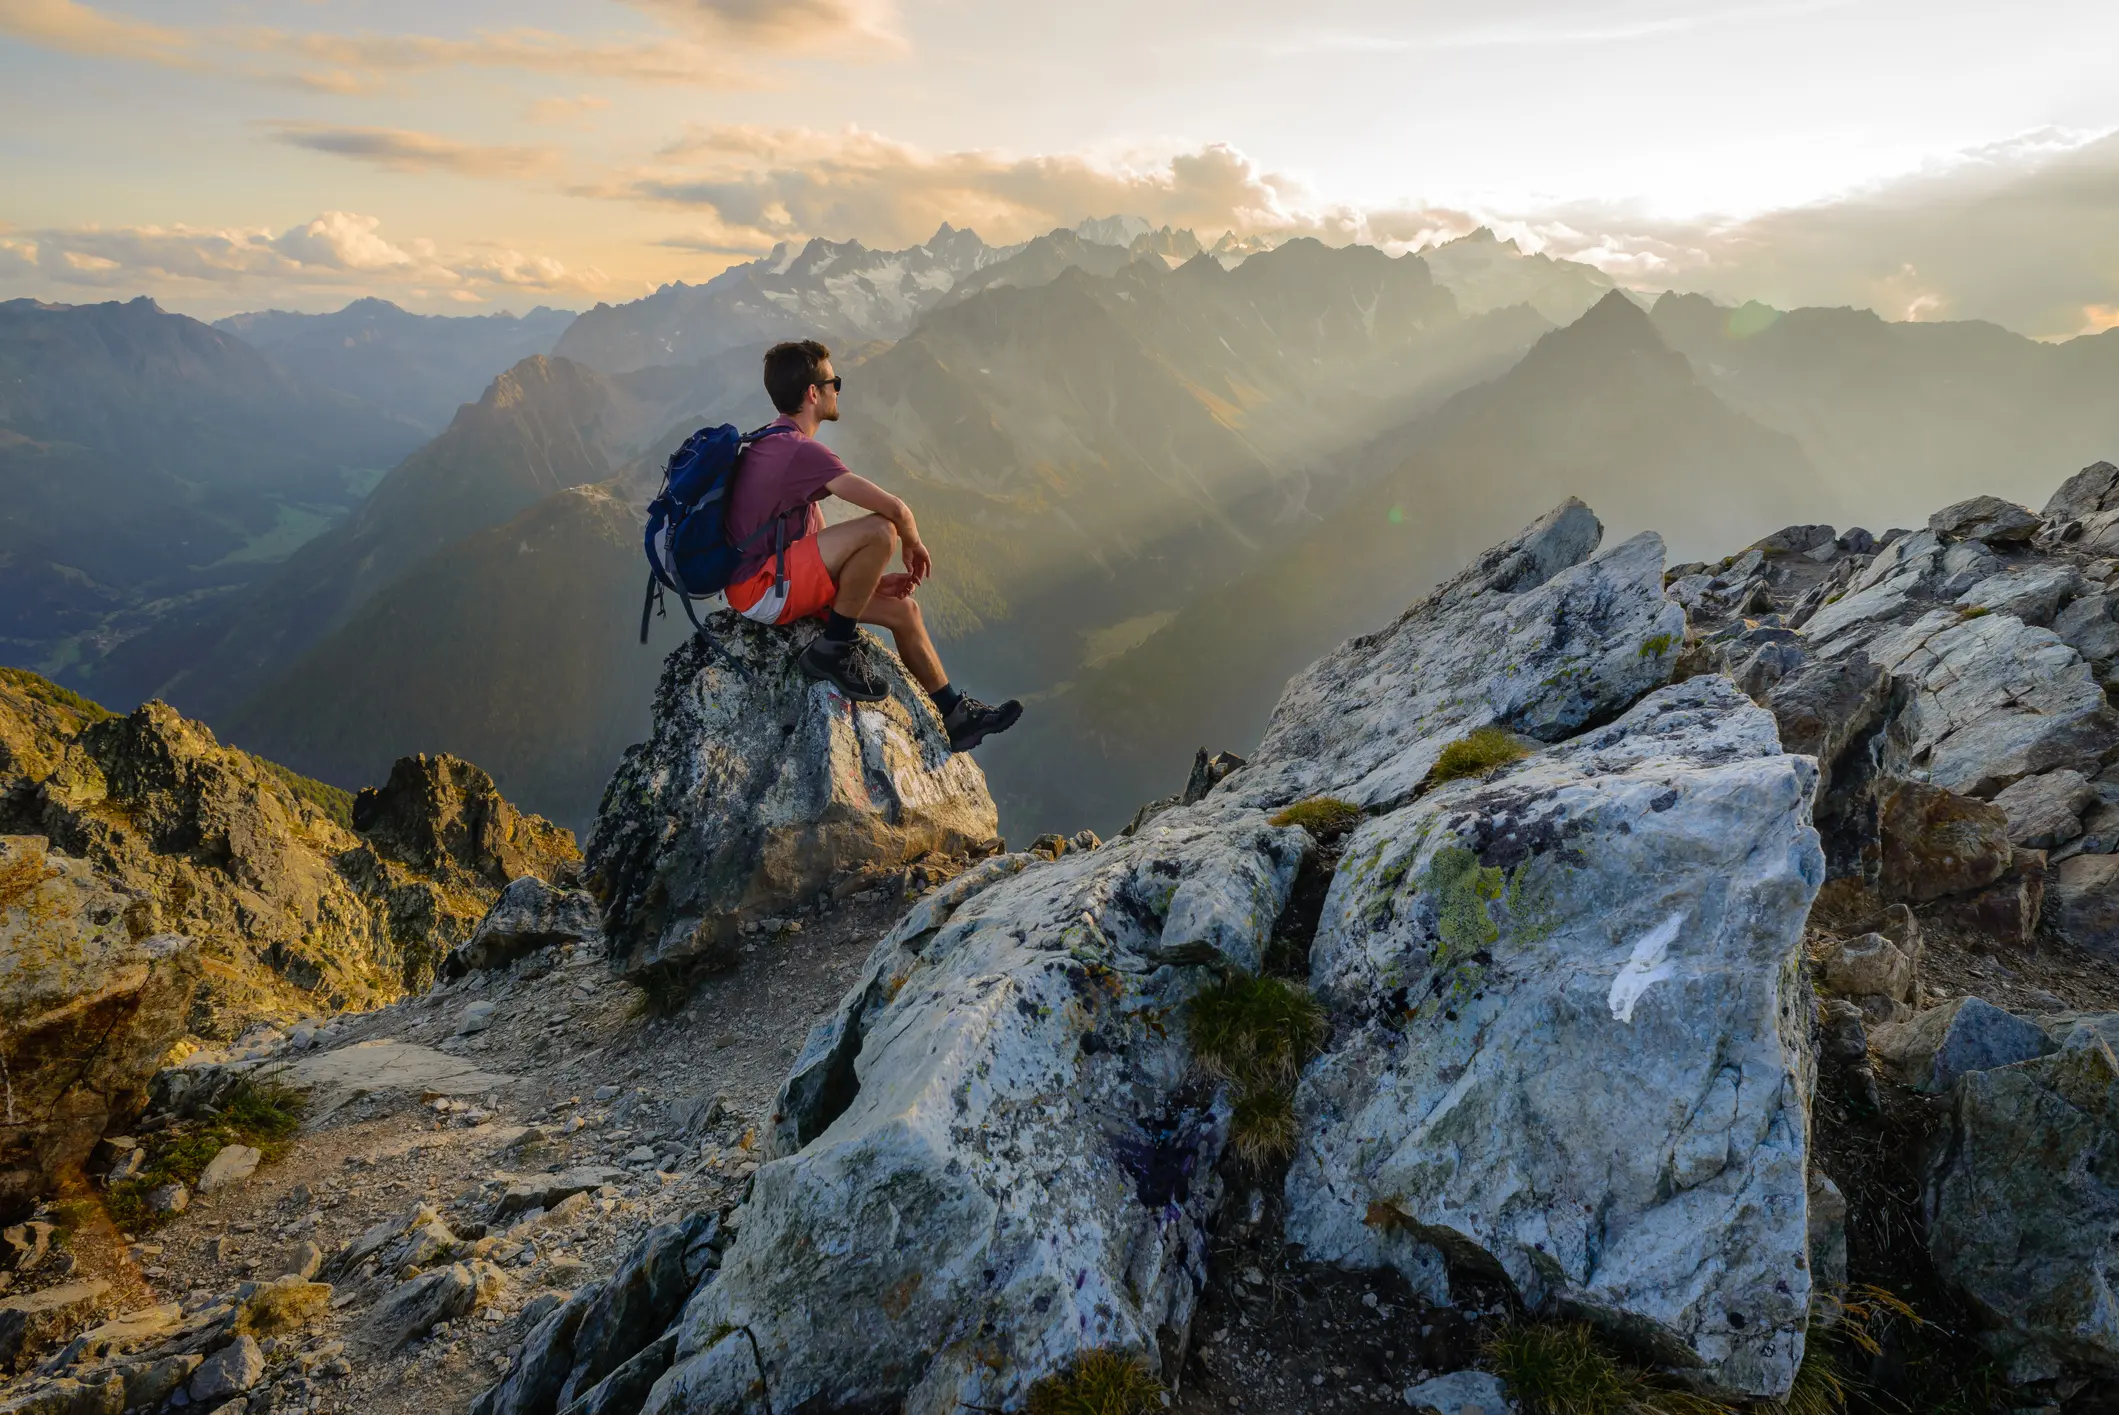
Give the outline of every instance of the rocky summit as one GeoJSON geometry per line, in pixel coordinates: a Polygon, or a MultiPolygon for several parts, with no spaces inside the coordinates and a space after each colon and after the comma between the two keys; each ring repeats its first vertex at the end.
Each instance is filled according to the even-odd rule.
{"type": "Polygon", "coordinates": [[[885,702],[857,710],[831,688],[802,677],[793,662],[819,626],[774,630],[725,611],[669,658],[655,700],[653,737],[628,751],[608,786],[586,856],[590,889],[604,902],[614,965],[630,973],[725,964],[743,926],[817,892],[861,887],[863,880],[930,855],[962,857],[998,849],[996,812],[982,775],[968,757],[952,755],[938,714],[895,657],[866,635],[863,650],[881,670],[890,695],[885,702]]]}
{"type": "MultiPolygon", "coordinates": [[[[61,1262],[58,1205],[8,1232],[4,1409],[472,1410],[479,1415],[731,1415],[770,1412],[1574,1410],[1555,1371],[1586,1371],[1642,1411],[1878,1408],[2093,1411],[2119,1393],[2111,1301],[2119,1144],[2119,711],[2119,473],[2100,463],[2035,510],[1983,496],[1906,531],[1790,525],[1717,562],[1671,566],[1653,533],[1610,544],[1590,507],[1567,500],[1377,629],[1334,648],[1289,682],[1255,751],[1200,753],[1182,792],[1149,800],[1124,834],[1002,843],[979,767],[947,750],[929,703],[878,643],[889,700],[851,705],[792,667],[804,636],[719,617],[667,661],[652,728],[614,774],[579,879],[544,828],[501,808],[461,763],[411,760],[337,824],[301,787],[210,743],[190,748],[336,851],[319,866],[371,915],[370,959],[406,996],[145,1080],[88,1056],[74,1138],[127,1231],[98,1250],[78,1216],[61,1262]],[[417,917],[447,954],[383,951],[417,917]],[[386,901],[424,881],[430,913],[386,901]]],[[[215,965],[210,916],[106,876],[87,836],[52,827],[9,840],[0,859],[25,999],[136,1015],[137,1053],[182,1032],[167,1002],[215,965]]],[[[99,719],[49,693],[17,709],[8,820],[68,821],[52,803],[230,800],[127,765],[180,718],[99,719]]],[[[203,871],[237,814],[196,807],[185,867],[203,871]]]]}

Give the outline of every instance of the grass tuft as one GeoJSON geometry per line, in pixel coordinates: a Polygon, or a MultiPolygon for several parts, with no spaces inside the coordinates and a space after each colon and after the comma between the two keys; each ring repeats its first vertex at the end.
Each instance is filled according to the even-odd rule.
{"type": "Polygon", "coordinates": [[[1263,1171],[1293,1156],[1299,1132],[1291,1087],[1277,1085],[1255,1090],[1238,1092],[1232,1104],[1230,1146],[1239,1161],[1253,1171],[1263,1171]]]}
{"type": "Polygon", "coordinates": [[[299,1130],[307,1099],[301,1091],[277,1082],[246,1079],[234,1089],[218,1117],[205,1121],[179,1122],[147,1138],[148,1158],[139,1176],[111,1187],[104,1196],[105,1210],[120,1229],[133,1233],[145,1232],[168,1220],[145,1204],[148,1192],[172,1181],[194,1186],[206,1166],[228,1144],[244,1144],[258,1149],[266,1161],[280,1157],[299,1130]]]}
{"type": "Polygon", "coordinates": [[[1499,768],[1529,755],[1530,749],[1509,732],[1497,726],[1486,726],[1448,744],[1443,748],[1428,776],[1429,785],[1437,785],[1457,779],[1486,777],[1499,768]]]}
{"type": "Polygon", "coordinates": [[[1191,1000],[1187,1029],[1195,1055],[1209,1074],[1236,1084],[1242,1090],[1278,1085],[1292,1086],[1304,1065],[1323,1043],[1326,1027],[1323,1009],[1303,986],[1282,978],[1238,975],[1211,986],[1191,1000]]]}
{"type": "Polygon", "coordinates": [[[1359,824],[1363,814],[1360,807],[1338,798],[1318,795],[1290,805],[1271,818],[1271,824],[1282,827],[1299,826],[1321,840],[1349,832],[1359,824]]]}
{"type": "Polygon", "coordinates": [[[1617,1358],[1600,1343],[1588,1326],[1578,1323],[1518,1323],[1502,1329],[1488,1342],[1486,1355],[1494,1370],[1529,1415],[1736,1415],[1732,1407],[1676,1385],[1667,1378],[1617,1358]]]}
{"type": "Polygon", "coordinates": [[[1851,1383],[1833,1352],[1813,1333],[1805,1348],[1805,1356],[1789,1393],[1781,1403],[1781,1410],[1787,1415],[1844,1415],[1848,1405],[1851,1383]]]}
{"type": "Polygon", "coordinates": [[[1259,1171],[1292,1155],[1297,1134],[1292,1093],[1302,1068],[1321,1047],[1327,1031],[1324,1010],[1302,986],[1280,977],[1229,976],[1196,996],[1189,1006],[1186,1030],[1202,1070],[1230,1084],[1232,1092],[1230,1146],[1240,1161],[1259,1171]]]}
{"type": "Polygon", "coordinates": [[[1082,1352],[1064,1372],[1035,1383],[1028,1394],[1027,1409],[1030,1415],[1145,1415],[1160,1408],[1165,1388],[1149,1371],[1144,1360],[1136,1355],[1104,1350],[1082,1352]]]}

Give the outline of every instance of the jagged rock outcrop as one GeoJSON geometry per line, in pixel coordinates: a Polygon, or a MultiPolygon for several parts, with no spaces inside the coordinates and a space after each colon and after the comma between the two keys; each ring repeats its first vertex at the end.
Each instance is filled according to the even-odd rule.
{"type": "Polygon", "coordinates": [[[208,729],[156,701],[118,717],[17,669],[0,679],[0,831],[44,837],[133,901],[139,935],[182,933],[214,964],[186,1024],[193,1036],[227,1041],[255,1019],[290,1021],[304,1013],[373,1006],[426,985],[447,950],[468,938],[504,885],[519,874],[568,875],[578,862],[569,833],[515,812],[478,768],[447,756],[399,761],[389,785],[355,799],[216,741],[208,729]]]}
{"type": "Polygon", "coordinates": [[[1271,826],[1257,810],[1203,804],[1168,811],[1139,836],[1052,859],[1021,853],[985,860],[920,902],[879,945],[836,1016],[813,1032],[782,1090],[767,1163],[717,1279],[687,1304],[673,1364],[645,1408],[657,1412],[733,1409],[715,1395],[763,1379],[774,1408],[902,1408],[923,1413],[1018,1403],[1029,1383],[1086,1349],[1111,1346],[1155,1356],[1158,1329],[1186,1327],[1203,1281],[1206,1218],[1219,1196],[1214,1167],[1226,1138],[1227,1106],[1192,1071],[1183,1030],[1168,1023],[1214,973],[1160,960],[1204,954],[1247,968],[1260,956],[1311,844],[1302,830],[1271,826]]]}
{"type": "Polygon", "coordinates": [[[1668,681],[1683,644],[1686,616],[1662,594],[1663,544],[1647,532],[1591,559],[1603,529],[1587,505],[1570,499],[1506,544],[1493,548],[1381,632],[1352,639],[1295,678],[1283,693],[1250,768],[1231,777],[1210,799],[1281,804],[1325,791],[1366,807],[1385,808],[1413,794],[1445,745],[1477,728],[1494,724],[1541,741],[1557,741],[1593,722],[1615,716],[1650,689],[1668,681]]]}
{"type": "Polygon", "coordinates": [[[2101,779],[2119,752],[2119,719],[2106,692],[2119,668],[2119,606],[2106,463],[2070,478],[2041,515],[1988,496],[1939,510],[1919,532],[1893,532],[1871,553],[1867,532],[1851,532],[1801,555],[1746,553],[1757,581],[1741,616],[1726,604],[1695,613],[1691,630],[1709,668],[1724,668],[1781,722],[1783,740],[1818,751],[1823,781],[1817,812],[1833,876],[1879,899],[1934,903],[1965,924],[2021,945],[2032,938],[2050,886],[2063,930],[2089,946],[2110,946],[2106,858],[2119,846],[2119,782],[2101,779]]]}
{"type": "Polygon", "coordinates": [[[1814,767],[1781,751],[1771,718],[1716,676],[1661,690],[1616,721],[1477,782],[1456,782],[1363,825],[1349,842],[1312,949],[1312,983],[1340,1024],[1332,1049],[1307,1072],[1297,1102],[1305,1138],[1288,1177],[1289,1236],[1315,1258],[1363,1268],[1396,1263],[1416,1281],[1432,1278],[1435,1252],[1503,1271],[1529,1306],[1597,1315],[1724,1392],[1785,1395],[1801,1360],[1808,1307],[1806,1175],[1811,1008],[1801,966],[1801,930],[1825,866],[1808,814],[1814,767]]]}
{"type": "MultiPolygon", "coordinates": [[[[1806,817],[1812,770],[1778,749],[1771,721],[1718,678],[1664,690],[1681,647],[1682,613],[1661,595],[1661,543],[1643,536],[1592,558],[1601,529],[1578,502],[1558,509],[1377,636],[1352,641],[1291,684],[1256,762],[1100,848],[996,856],[921,899],[880,943],[834,1017],[813,1032],[781,1089],[763,1166],[719,1270],[690,1296],[644,1410],[729,1412],[762,1408],[1016,1409],[1032,1383],[1088,1348],[1120,1348],[1159,1365],[1198,1301],[1230,1114],[1227,1091],[1200,1073],[1181,1019],[1191,998],[1220,974],[1258,970],[1314,841],[1267,814],[1319,791],[1364,801],[1375,833],[1410,855],[1422,822],[1459,820],[1501,864],[1472,860],[1451,929],[1517,928],[1567,953],[1505,960],[1481,940],[1460,961],[1493,984],[1476,1002],[1525,1031],[1566,1021],[1616,1067],[1637,1059],[1658,1100],[1585,1135],[1576,1177],[1591,1212],[1619,1213],[1626,1265],[1591,1273],[1537,1253],[1528,1215],[1501,1192],[1507,1165],[1537,1168],[1551,1138],[1534,1106],[1482,1105],[1492,1253],[1533,1301],[1584,1303],[1725,1390],[1780,1393],[1800,1356],[1807,1264],[1807,1079],[1796,940],[1823,866],[1806,817]],[[1448,741],[1494,723],[1558,743],[1494,782],[1427,789],[1429,770],[1448,741]],[[1604,1156],[1619,1123],[1648,1159],[1619,1173],[1604,1156]],[[1643,893],[1637,855],[1657,848],[1667,887],[1643,893]],[[1486,868],[1538,875],[1518,890],[1484,890],[1486,868]],[[1588,1018],[1559,1017],[1568,988],[1596,992],[1588,1018]],[[1658,1274],[1702,1273],[1676,1294],[1652,1290],[1658,1274]],[[1684,1179],[1675,1200],[1655,1188],[1674,1171],[1684,1179]]],[[[1430,874],[1366,864],[1355,871],[1380,893],[1364,905],[1346,874],[1316,967],[1340,1035],[1415,1007],[1412,969],[1366,953],[1353,931],[1416,916],[1430,874]]],[[[1349,1195],[1290,1180],[1290,1222],[1340,1232],[1349,1195]]],[[[1447,1283],[1442,1255],[1404,1234],[1394,1253],[1342,1251],[1349,1263],[1404,1262],[1431,1291],[1447,1283]]],[[[1319,1098],[1352,1049],[1317,1062],[1304,1094],[1319,1098]]],[[[1419,1124],[1410,1080],[1402,1109],[1376,1122],[1409,1137],[1419,1124]]],[[[1402,1191],[1368,1194],[1349,1222],[1357,1230],[1402,1191]]],[[[692,735],[725,721],[685,707],[692,735]]]]}
{"type": "Polygon", "coordinates": [[[768,628],[723,611],[669,657],[656,698],[653,736],[626,753],[606,792],[587,854],[589,886],[601,901],[613,968],[632,973],[725,963],[739,923],[805,901],[864,867],[902,865],[931,854],[961,857],[997,849],[997,815],[979,768],[965,755],[952,754],[931,703],[892,654],[871,637],[864,648],[890,688],[890,698],[877,704],[850,704],[832,689],[802,677],[792,661],[818,627],[768,628]]]}
{"type": "Polygon", "coordinates": [[[0,836],[0,1064],[5,1094],[0,1110],[0,1220],[10,1222],[85,1162],[112,1117],[136,1112],[144,1102],[149,1080],[185,1027],[200,975],[199,950],[191,938],[151,931],[151,903],[117,891],[86,863],[55,852],[41,836],[0,836]]]}

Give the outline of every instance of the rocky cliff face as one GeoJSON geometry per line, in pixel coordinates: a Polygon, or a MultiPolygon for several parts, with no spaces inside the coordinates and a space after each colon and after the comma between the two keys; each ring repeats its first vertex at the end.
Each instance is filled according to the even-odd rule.
{"type": "Polygon", "coordinates": [[[448,757],[403,760],[387,785],[355,800],[217,742],[205,728],[157,702],[120,717],[17,669],[0,678],[0,838],[8,842],[0,900],[0,965],[5,965],[6,1061],[17,1104],[7,1120],[15,1157],[7,1198],[20,1198],[76,1163],[101,1132],[101,1118],[125,1112],[175,1042],[224,1045],[253,1025],[379,1005],[427,985],[447,950],[466,939],[511,877],[566,875],[578,862],[570,834],[512,809],[478,768],[448,757]]]}

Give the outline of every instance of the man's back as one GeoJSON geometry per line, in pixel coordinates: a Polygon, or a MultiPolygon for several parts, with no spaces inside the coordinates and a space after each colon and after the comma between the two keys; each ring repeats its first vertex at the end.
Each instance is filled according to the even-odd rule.
{"type": "Polygon", "coordinates": [[[732,543],[741,546],[758,536],[760,545],[744,558],[748,570],[772,552],[771,534],[759,535],[775,519],[808,505],[807,521],[797,526],[790,515],[789,537],[814,534],[823,528],[823,516],[817,504],[827,493],[828,484],[848,471],[844,464],[828,447],[803,433],[791,418],[783,416],[768,426],[785,429],[759,439],[745,453],[735,481],[727,517],[727,534],[732,543]]]}

